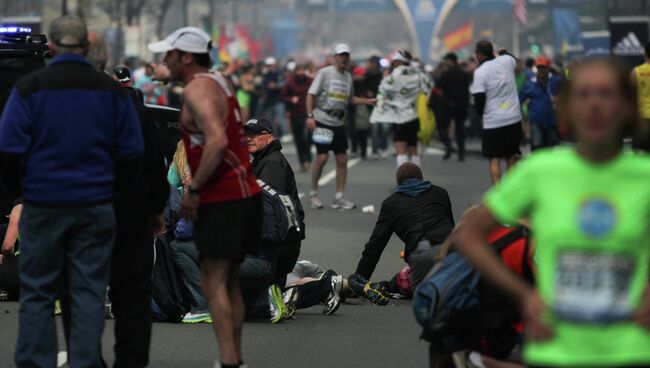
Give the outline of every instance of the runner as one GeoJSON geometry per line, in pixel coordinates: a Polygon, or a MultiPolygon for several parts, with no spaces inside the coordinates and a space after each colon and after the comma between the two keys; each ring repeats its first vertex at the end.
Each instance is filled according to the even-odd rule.
{"type": "Polygon", "coordinates": [[[239,285],[239,267],[246,254],[252,249],[257,247],[260,239],[262,208],[260,190],[250,168],[239,108],[232,89],[221,74],[209,74],[211,41],[208,34],[196,27],[186,27],[177,30],[164,40],[149,45],[150,52],[165,53],[164,61],[169,68],[172,80],[184,82],[183,101],[181,108],[180,124],[189,165],[193,176],[183,199],[182,209],[184,216],[195,221],[195,240],[200,253],[202,289],[208,301],[219,346],[219,356],[222,368],[242,367],[241,339],[244,314],[244,304],[239,285]]]}
{"type": "Polygon", "coordinates": [[[453,239],[455,247],[479,267],[483,274],[522,303],[527,339],[524,354],[526,364],[534,366],[648,366],[650,362],[650,290],[648,282],[648,261],[650,254],[649,198],[650,158],[622,150],[625,133],[637,133],[639,128],[637,102],[635,91],[624,68],[610,60],[589,60],[572,71],[572,76],[561,96],[561,113],[571,118],[573,131],[578,143],[575,147],[559,148],[536,153],[521,163],[485,196],[484,204],[453,239]],[[533,289],[509,271],[486,246],[485,238],[500,222],[513,224],[522,218],[530,218],[536,243],[537,290],[533,289]]]}
{"type": "Polygon", "coordinates": [[[318,195],[318,182],[322,174],[323,168],[328,160],[330,150],[334,153],[336,160],[336,193],[331,207],[335,209],[346,210],[354,209],[356,205],[344,198],[344,190],[347,174],[348,150],[348,141],[344,124],[348,104],[369,105],[375,104],[375,99],[355,97],[353,93],[353,83],[351,74],[347,70],[350,63],[350,47],[345,44],[340,44],[335,47],[334,65],[328,66],[319,70],[308,92],[306,106],[308,119],[307,124],[308,129],[313,132],[313,139],[317,152],[317,157],[313,167],[310,200],[312,208],[320,209],[324,207],[318,195]]]}
{"type": "Polygon", "coordinates": [[[493,184],[499,181],[502,173],[501,160],[505,160],[508,170],[514,165],[520,152],[519,147],[522,136],[521,113],[514,73],[517,63],[517,59],[503,49],[500,56],[495,57],[492,44],[487,41],[480,41],[476,47],[476,57],[480,64],[479,68],[474,72],[474,79],[470,89],[473,95],[477,112],[483,119],[483,126],[482,147],[483,155],[489,159],[490,176],[493,184]]]}
{"type": "Polygon", "coordinates": [[[632,79],[637,88],[639,108],[642,121],[643,135],[635,143],[635,147],[650,153],[650,71],[650,41],[645,44],[645,62],[635,68],[632,73],[632,79]]]}
{"type": "Polygon", "coordinates": [[[433,84],[429,77],[423,73],[416,67],[411,65],[414,57],[407,51],[399,50],[392,54],[391,73],[382,80],[379,89],[379,105],[373,110],[370,120],[373,124],[380,123],[390,123],[394,124],[393,138],[395,143],[397,168],[406,162],[412,162],[417,165],[421,166],[421,161],[417,151],[418,133],[420,126],[416,106],[417,99],[421,93],[429,94],[432,89],[433,84]]]}

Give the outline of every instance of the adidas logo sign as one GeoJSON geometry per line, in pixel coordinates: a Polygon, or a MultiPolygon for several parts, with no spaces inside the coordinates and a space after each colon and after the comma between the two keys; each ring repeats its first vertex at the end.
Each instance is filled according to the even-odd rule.
{"type": "Polygon", "coordinates": [[[633,32],[629,32],[626,36],[617,43],[613,49],[613,54],[620,56],[642,56],[644,53],[644,48],[642,44],[638,38],[633,32]]]}

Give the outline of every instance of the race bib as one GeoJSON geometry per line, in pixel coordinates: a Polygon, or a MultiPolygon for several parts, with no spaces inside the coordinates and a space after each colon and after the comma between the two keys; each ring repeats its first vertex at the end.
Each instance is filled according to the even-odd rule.
{"type": "Polygon", "coordinates": [[[312,138],[313,142],[317,144],[328,145],[332,143],[334,137],[334,133],[332,130],[325,128],[319,127],[314,130],[312,138]]]}
{"type": "Polygon", "coordinates": [[[630,318],[633,311],[629,296],[632,277],[634,273],[635,262],[633,258],[625,255],[594,252],[572,251],[567,251],[560,254],[557,261],[555,284],[555,298],[553,308],[554,314],[561,319],[578,323],[599,324],[608,323],[630,318]]]}
{"type": "Polygon", "coordinates": [[[350,91],[350,84],[344,81],[338,80],[332,80],[329,84],[327,95],[328,100],[329,104],[333,107],[341,105],[346,105],[349,99],[350,91]]]}

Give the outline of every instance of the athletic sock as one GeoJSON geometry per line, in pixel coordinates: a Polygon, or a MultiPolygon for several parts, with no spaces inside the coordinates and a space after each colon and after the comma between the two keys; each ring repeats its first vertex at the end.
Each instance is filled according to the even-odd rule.
{"type": "Polygon", "coordinates": [[[408,156],[404,154],[398,154],[396,158],[397,163],[397,167],[399,167],[403,164],[407,162],[408,162],[408,156]]]}
{"type": "Polygon", "coordinates": [[[421,167],[421,160],[420,156],[416,155],[412,156],[411,157],[410,163],[411,162],[419,167],[421,167]]]}
{"type": "Polygon", "coordinates": [[[335,199],[342,199],[344,197],[344,193],[342,192],[337,192],[335,195],[335,199]]]}
{"type": "Polygon", "coordinates": [[[318,192],[314,190],[310,190],[310,195],[311,197],[316,196],[317,196],[318,192]]]}

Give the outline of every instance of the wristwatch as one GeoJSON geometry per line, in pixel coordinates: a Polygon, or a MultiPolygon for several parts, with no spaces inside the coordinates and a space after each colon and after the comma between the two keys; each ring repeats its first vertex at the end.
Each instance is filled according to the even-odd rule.
{"type": "Polygon", "coordinates": [[[307,116],[309,118],[313,118],[314,117],[313,113],[308,113],[307,116]]]}

